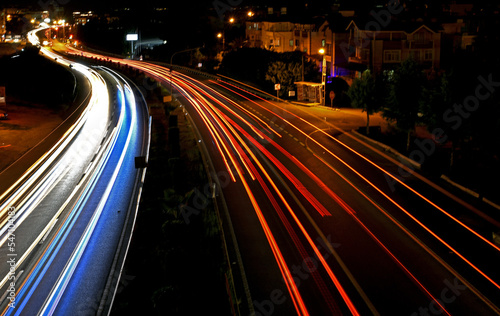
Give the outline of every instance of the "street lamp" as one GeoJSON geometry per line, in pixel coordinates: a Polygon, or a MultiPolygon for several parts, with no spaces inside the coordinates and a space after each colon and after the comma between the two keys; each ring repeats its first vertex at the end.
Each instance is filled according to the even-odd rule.
{"type": "Polygon", "coordinates": [[[326,49],[323,48],[319,49],[319,54],[322,55],[322,79],[323,93],[322,98],[323,96],[322,104],[325,105],[326,105],[326,65],[325,50],[326,49]]]}
{"type": "Polygon", "coordinates": [[[170,94],[173,101],[172,86],[172,80],[173,62],[173,57],[177,54],[181,53],[186,52],[197,50],[204,47],[205,46],[200,46],[202,47],[191,48],[193,49],[187,49],[176,52],[175,52],[171,55],[170,62],[170,94]]]}
{"type": "Polygon", "coordinates": [[[222,51],[221,55],[225,54],[224,53],[225,47],[225,36],[224,32],[220,32],[217,34],[217,38],[220,38],[218,39],[222,38],[222,51]]]}
{"type": "MultiPolygon", "coordinates": [[[[217,34],[217,38],[221,38],[222,40],[222,44],[223,44],[221,56],[223,56],[225,51],[225,31],[227,27],[226,23],[224,23],[223,30],[217,34]]],[[[235,21],[234,17],[230,17],[228,21],[229,24],[233,24],[235,21]]]]}

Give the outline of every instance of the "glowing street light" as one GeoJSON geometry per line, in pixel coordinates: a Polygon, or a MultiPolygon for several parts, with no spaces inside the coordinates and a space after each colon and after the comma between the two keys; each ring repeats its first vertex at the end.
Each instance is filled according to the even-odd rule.
{"type": "Polygon", "coordinates": [[[217,38],[222,39],[222,55],[224,54],[225,46],[225,36],[224,32],[220,32],[217,34],[217,38]]]}
{"type": "Polygon", "coordinates": [[[323,91],[322,98],[323,96],[322,104],[325,105],[326,105],[326,63],[325,52],[326,52],[324,48],[320,48],[318,52],[322,55],[322,81],[323,91]]]}

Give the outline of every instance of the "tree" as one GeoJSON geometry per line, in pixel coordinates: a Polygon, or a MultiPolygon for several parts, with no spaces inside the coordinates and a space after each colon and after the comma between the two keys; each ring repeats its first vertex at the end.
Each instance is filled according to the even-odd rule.
{"type": "Polygon", "coordinates": [[[276,59],[277,52],[275,52],[260,48],[242,48],[235,51],[228,52],[224,57],[219,68],[219,72],[224,75],[235,78],[242,81],[251,82],[259,86],[264,89],[268,87],[262,83],[266,83],[266,72],[271,61],[276,59]]]}
{"type": "Polygon", "coordinates": [[[414,129],[416,124],[420,121],[420,107],[423,94],[423,90],[425,82],[425,76],[420,66],[412,57],[402,62],[401,66],[395,71],[389,87],[389,95],[387,99],[386,107],[384,107],[383,115],[387,120],[396,121],[396,126],[401,130],[407,133],[407,139],[406,150],[409,151],[411,133],[414,129]]]}
{"type": "Polygon", "coordinates": [[[347,93],[351,100],[351,105],[357,108],[362,108],[365,113],[366,111],[367,117],[366,134],[369,135],[369,119],[370,115],[374,113],[378,108],[376,96],[376,89],[375,80],[370,71],[371,70],[365,70],[360,78],[356,78],[349,89],[347,93]]]}
{"type": "MultiPolygon", "coordinates": [[[[293,52],[277,53],[274,60],[269,62],[266,74],[266,80],[275,84],[279,83],[281,85],[280,96],[282,96],[289,91],[295,90],[295,86],[294,82],[301,81],[302,73],[302,53],[297,51],[293,52]]],[[[308,60],[304,60],[304,75],[305,81],[314,81],[319,80],[319,69],[313,61],[308,60]]]]}
{"type": "Polygon", "coordinates": [[[331,106],[335,108],[351,106],[351,101],[347,93],[350,87],[348,83],[344,79],[340,77],[332,77],[326,84],[326,95],[328,99],[331,91],[333,94],[333,99],[334,100],[330,99],[331,106]]]}
{"type": "Polygon", "coordinates": [[[301,65],[297,63],[286,63],[282,61],[275,61],[270,64],[267,71],[266,76],[266,80],[270,81],[275,84],[280,84],[281,88],[278,95],[282,96],[288,91],[296,89],[294,82],[300,81],[301,75],[301,65]]]}

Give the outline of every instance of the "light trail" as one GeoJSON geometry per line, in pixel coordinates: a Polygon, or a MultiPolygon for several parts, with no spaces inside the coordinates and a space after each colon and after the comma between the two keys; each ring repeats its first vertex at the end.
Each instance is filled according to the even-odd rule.
{"type": "MultiPolygon", "coordinates": [[[[294,305],[299,315],[307,315],[309,314],[292,276],[290,271],[272,233],[262,212],[244,176],[239,164],[234,164],[240,179],[252,204],[252,205],[267,239],[283,277],[286,281],[286,285],[291,296],[294,305]]],[[[222,123],[215,118],[211,112],[205,113],[200,113],[203,111],[198,102],[192,102],[192,104],[202,117],[203,116],[209,115],[217,122],[222,123]]],[[[226,132],[226,136],[231,134],[224,128],[224,124],[218,124],[217,126],[226,132]]],[[[213,124],[209,123],[206,127],[212,127],[212,133],[215,129],[213,124]]],[[[203,109],[207,112],[207,107],[203,109]]],[[[233,142],[233,148],[236,146],[233,142]]],[[[206,121],[210,122],[207,118],[206,121]]]]}
{"type": "MultiPolygon", "coordinates": [[[[282,201],[307,240],[322,264],[331,279],[347,305],[353,316],[354,315],[360,315],[335,275],[326,262],[323,256],[310,236],[283,195],[277,187],[276,185],[264,168],[259,162],[258,164],[262,172],[266,177],[271,184],[273,188],[278,195],[282,201]]],[[[248,139],[251,140],[254,145],[260,147],[259,149],[276,165],[278,161],[273,157],[265,150],[247,133],[238,125],[232,121],[233,125],[248,139]]],[[[252,153],[252,158],[254,158],[254,161],[258,162],[258,160],[252,153]]],[[[246,150],[251,153],[250,147],[246,150]]],[[[280,209],[275,207],[278,212],[280,209]]]]}
{"type": "MultiPolygon", "coordinates": [[[[298,224],[309,243],[313,248],[320,261],[325,268],[328,274],[346,303],[353,315],[359,315],[354,305],[350,300],[335,276],[310,237],[282,195],[274,184],[265,170],[261,169],[271,182],[273,187],[282,199],[290,213],[292,214],[295,221],[298,224]]],[[[352,215],[354,215],[355,211],[324,185],[319,185],[344,208],[352,215]]],[[[393,254],[389,252],[392,257],[409,276],[422,288],[424,293],[434,300],[435,299],[425,287],[411,274],[407,268],[403,266],[401,262],[395,258],[393,254]]],[[[237,117],[246,124],[262,139],[262,134],[255,130],[247,120],[245,120],[229,108],[222,103],[217,101],[213,96],[211,99],[216,102],[237,117]]],[[[285,153],[292,161],[303,169],[307,169],[300,162],[281,148],[281,152],[285,153]]],[[[240,126],[233,121],[227,122],[229,118],[224,115],[226,119],[226,125],[229,126],[235,126],[242,132],[243,132],[240,126]]],[[[269,153],[267,153],[268,158],[272,160],[275,165],[279,167],[281,163],[273,157],[271,158],[269,153]]],[[[307,174],[317,182],[321,182],[310,170],[307,174]]],[[[260,151],[266,154],[266,150],[256,142],[253,142],[255,146],[259,147],[260,151]]],[[[249,134],[243,135],[252,142],[254,140],[249,134]]],[[[285,175],[289,177],[290,173],[280,169],[285,175]]],[[[383,247],[384,250],[389,251],[378,239],[376,239],[383,247]]],[[[295,183],[296,188],[304,187],[295,183]]],[[[269,198],[269,194],[265,186],[263,186],[269,198]]],[[[277,212],[280,209],[273,203],[277,212]]],[[[275,147],[279,147],[273,142],[271,142],[275,147]]],[[[308,194],[302,194],[307,198],[308,198],[308,194]]],[[[313,206],[318,207],[317,204],[312,203],[313,206]]],[[[258,161],[254,155],[254,161],[258,161]]],[[[314,197],[309,194],[309,198],[314,197]]],[[[246,150],[251,153],[250,149],[246,150]]],[[[190,85],[195,89],[194,85],[190,85]]],[[[262,181],[259,176],[259,181],[262,181]]],[[[211,110],[215,112],[215,109],[211,110]]],[[[371,237],[374,237],[373,233],[371,237]]],[[[270,139],[266,140],[270,141],[270,139]]]]}
{"type": "MultiPolygon", "coordinates": [[[[94,168],[95,172],[90,172],[90,166],[86,169],[83,177],[60,209],[49,222],[34,242],[16,263],[16,269],[21,265],[41,239],[58,220],[62,223],[56,231],[32,269],[21,284],[16,286],[16,308],[6,308],[1,315],[10,314],[20,315],[39,284],[43,281],[44,275],[48,270],[79,217],[91,191],[98,179],[105,163],[109,160],[111,149],[120,150],[115,147],[117,139],[123,120],[123,115],[118,120],[118,128],[112,131],[106,142],[102,143],[101,139],[105,133],[109,110],[109,95],[104,79],[95,72],[79,64],[74,64],[59,57],[59,62],[72,65],[75,69],[87,77],[92,87],[92,96],[87,107],[83,113],[64,135],[55,146],[34,164],[31,168],[15,186],[20,188],[9,190],[8,198],[4,205],[21,205],[16,221],[17,228],[35,208],[40,201],[54,188],[56,182],[61,180],[63,174],[68,170],[70,165],[75,164],[75,159],[80,159],[80,150],[89,150],[88,144],[95,143],[100,148],[94,156],[91,165],[98,164],[94,168]],[[81,183],[86,182],[90,183],[82,191],[76,207],[66,214],[64,218],[59,218],[61,212],[78,191],[81,183]]],[[[107,197],[123,162],[125,153],[132,139],[136,119],[135,106],[131,89],[126,87],[127,98],[131,100],[131,112],[132,118],[129,126],[122,129],[127,132],[126,143],[114,170],[111,180],[101,198],[100,203],[72,256],[61,275],[58,282],[52,291],[42,313],[52,314],[90,238],[101,213],[107,197]]],[[[8,275],[2,281],[2,285],[6,283],[8,275]]],[[[121,113],[125,112],[122,107],[121,113]]]]}
{"type": "MultiPolygon", "coordinates": [[[[135,100],[131,89],[128,85],[124,85],[124,89],[118,88],[122,97],[121,113],[131,113],[132,117],[129,124],[126,128],[127,136],[124,147],[120,148],[121,154],[118,162],[115,166],[111,178],[106,187],[106,189],[102,195],[98,206],[94,213],[90,222],[67,264],[60,276],[58,282],[52,290],[51,294],[45,303],[41,313],[44,314],[51,314],[55,311],[57,304],[61,298],[79,262],[96,226],[104,207],[107,202],[112,189],[115,185],[116,179],[121,168],[131,142],[136,124],[137,117],[135,100]],[[126,103],[128,106],[128,110],[125,110],[126,103]],[[131,101],[126,102],[126,98],[131,101]]],[[[119,88],[120,83],[126,81],[121,77],[119,81],[115,76],[114,78],[119,88]]],[[[108,159],[102,161],[102,165],[106,164],[108,159]]],[[[119,122],[120,128],[126,127],[119,122]]],[[[120,77],[115,72],[113,75],[120,77]]]]}
{"type": "MultiPolygon", "coordinates": [[[[274,183],[269,175],[258,161],[259,161],[251,151],[233,129],[235,126],[245,138],[253,142],[260,151],[265,153],[268,158],[272,160],[274,164],[280,166],[283,173],[289,177],[291,177],[291,173],[285,169],[283,165],[260,145],[235,122],[214,107],[207,103],[216,114],[223,117],[223,121],[226,125],[238,139],[252,157],[254,162],[258,163],[262,173],[264,174],[292,215],[296,223],[299,227],[323,265],[331,279],[346,303],[348,307],[353,315],[358,315],[357,310],[340,283],[324,259],[319,250],[303,226],[282,194],[274,183]]],[[[247,125],[250,125],[248,121],[244,119],[232,110],[211,96],[212,101],[216,102],[234,115],[247,125]]],[[[318,201],[312,203],[313,207],[326,209],[318,201]]],[[[294,176],[291,182],[295,182],[297,188],[305,188],[302,184],[297,184],[297,180],[294,176]]],[[[267,187],[261,182],[260,182],[272,202],[274,200],[269,194],[267,187]]],[[[307,192],[304,196],[309,200],[315,199],[313,195],[307,192]]],[[[274,203],[275,208],[279,213],[279,207],[274,203]]],[[[252,128],[252,130],[260,135],[261,133],[252,128]]],[[[210,97],[207,93],[202,90],[201,91],[210,97]]],[[[309,175],[313,175],[312,172],[309,171],[309,175]]],[[[258,177],[259,181],[262,181],[260,177],[258,177]]],[[[194,88],[197,88],[193,85],[190,85],[194,88]]],[[[347,204],[343,203],[345,208],[347,204]]],[[[276,145],[273,141],[273,145],[276,146],[276,145]]]]}
{"type": "MultiPolygon", "coordinates": [[[[215,108],[213,109],[231,131],[234,136],[238,139],[239,143],[243,146],[253,159],[252,159],[259,167],[259,168],[280,198],[292,216],[316,254],[343,298],[353,315],[358,315],[358,313],[352,302],[326,262],[319,250],[305,229],[287,201],[276,185],[252,151],[234,129],[235,126],[243,135],[247,139],[253,140],[253,138],[247,133],[234,121],[220,111],[215,108]]],[[[258,180],[275,209],[279,215],[292,239],[302,256],[304,260],[309,257],[303,249],[303,247],[295,233],[286,219],[279,206],[276,202],[269,189],[261,177],[257,176],[258,180]]],[[[337,310],[330,302],[329,299],[330,294],[325,293],[322,285],[318,286],[329,305],[332,310],[337,310]]],[[[322,281],[315,274],[315,280],[319,285],[322,281]]],[[[255,170],[252,174],[258,174],[255,170]]],[[[224,106],[220,101],[219,105],[224,106]]],[[[244,119],[242,121],[248,124],[244,119]]],[[[258,149],[262,151],[262,147],[258,149]]],[[[248,159],[246,155],[244,159],[248,159]]],[[[276,163],[276,159],[272,162],[276,163]]],[[[250,165],[250,160],[247,161],[250,165]]],[[[232,113],[238,116],[236,113],[232,113]]]]}
{"type": "MultiPolygon", "coordinates": [[[[163,81],[169,82],[188,99],[204,122],[221,154],[232,177],[235,182],[235,177],[231,170],[227,159],[229,159],[236,170],[239,177],[242,181],[253,205],[255,197],[250,197],[251,193],[243,176],[243,170],[240,169],[240,165],[237,161],[230,148],[232,148],[252,179],[253,180],[257,175],[257,180],[262,181],[261,177],[254,171],[254,167],[249,159],[244,153],[237,143],[240,143],[251,156],[254,162],[258,162],[258,160],[252,153],[250,149],[244,145],[244,141],[237,134],[232,127],[236,128],[244,135],[246,139],[252,142],[256,140],[248,134],[245,135],[241,126],[232,121],[224,114],[218,110],[203,96],[198,93],[196,86],[202,83],[191,84],[181,79],[182,74],[174,72],[176,76],[171,76],[159,66],[142,63],[126,61],[132,66],[160,78],[163,81]],[[231,146],[225,146],[226,142],[231,146]]],[[[417,285],[426,295],[437,302],[434,297],[376,236],[362,223],[356,215],[355,211],[332,191],[324,185],[321,185],[321,180],[301,164],[298,160],[283,149],[279,150],[312,179],[349,214],[355,219],[358,223],[379,245],[403,270],[417,285]]],[[[434,237],[442,243],[474,269],[481,274],[481,271],[448,244],[419,221],[382,191],[343,160],[297,127],[275,113],[241,94],[218,83],[214,82],[235,93],[264,109],[273,115],[278,117],[315,143],[337,160],[338,160],[374,188],[392,203],[420,225],[434,237]]],[[[256,208],[255,212],[258,216],[264,231],[269,242],[284,278],[287,278],[286,264],[278,252],[275,253],[275,242],[266,221],[256,208]],[[266,235],[268,230],[271,235],[266,235]]],[[[262,100],[290,114],[308,124],[342,145],[370,163],[386,174],[392,175],[385,170],[358,153],[332,136],[316,127],[315,125],[283,108],[279,107],[275,104],[252,94],[253,96],[262,100]]],[[[252,124],[237,114],[224,104],[200,89],[211,100],[224,108],[243,122],[261,139],[269,140],[252,124]]],[[[273,130],[269,125],[242,106],[231,100],[225,98],[227,102],[237,107],[258,123],[264,130],[268,130],[280,137],[282,136],[273,130]]],[[[401,183],[413,193],[417,195],[435,208],[444,211],[445,215],[453,217],[431,201],[403,183],[401,183]]],[[[260,164],[258,163],[259,167],[286,206],[288,205],[275,185],[260,164]]],[[[288,290],[292,295],[296,307],[299,311],[301,304],[299,299],[300,294],[294,292],[293,286],[288,290]]],[[[470,228],[468,230],[484,241],[489,242],[470,228]]],[[[407,234],[411,235],[411,233],[401,226],[397,225],[407,234]]],[[[272,162],[277,166],[281,163],[276,159],[272,162]]],[[[269,188],[264,189],[270,199],[269,188]]],[[[482,274],[489,281],[494,281],[485,274],[482,274]]],[[[455,218],[455,220],[458,224],[467,226],[455,218]]],[[[283,174],[287,176],[286,172],[280,169],[283,174]]],[[[271,200],[276,209],[277,205],[271,200]]],[[[448,312],[440,305],[444,312],[448,312]]],[[[493,245],[498,251],[500,248],[493,245]]],[[[368,199],[373,205],[374,201],[368,199]]],[[[254,204],[254,209],[259,205],[254,204]]],[[[429,253],[430,249],[425,248],[429,253]]],[[[352,186],[352,182],[347,182],[352,186]]],[[[321,161],[326,162],[319,157],[321,161]]],[[[494,283],[498,288],[498,284],[494,283]]]]}
{"type": "MultiPolygon", "coordinates": [[[[394,180],[438,210],[481,240],[498,251],[500,251],[500,246],[495,245],[494,243],[488,240],[480,234],[462,222],[442,208],[421,194],[398,178],[355,150],[310,122],[292,112],[280,107],[279,108],[303,122],[312,127],[317,131],[323,134],[337,143],[355,154],[394,180]]],[[[327,148],[320,144],[293,124],[281,117],[278,117],[312,141],[314,142],[324,150],[327,148]]],[[[328,150],[327,152],[351,170],[355,170],[339,157],[328,150]]],[[[245,90],[245,92],[259,99],[276,107],[278,107],[277,105],[267,100],[245,90]]],[[[275,115],[275,113],[255,102],[253,103],[275,115]]],[[[221,86],[233,92],[234,91],[212,80],[212,82],[221,86]]],[[[224,83],[239,89],[237,86],[225,82],[224,83]]],[[[339,131],[343,131],[335,127],[339,131]]],[[[333,126],[335,125],[329,124],[333,126]]]]}
{"type": "MultiPolygon", "coordinates": [[[[285,175],[303,195],[319,213],[323,216],[331,216],[331,214],[314,196],[310,191],[306,189],[304,185],[282,164],[277,160],[275,161],[279,166],[279,168],[285,175]]],[[[228,111],[239,119],[245,124],[251,128],[261,138],[266,138],[266,136],[253,128],[251,124],[246,120],[227,106],[221,102],[219,102],[214,98],[213,100],[228,111]]],[[[304,166],[300,165],[306,172],[309,176],[312,176],[314,180],[320,180],[304,166]]],[[[321,185],[324,189],[327,186],[323,184],[321,185]]],[[[236,124],[233,120],[233,124],[236,125],[236,124]]],[[[219,95],[223,98],[225,96],[219,95]]],[[[299,161],[295,159],[296,163],[299,161]]],[[[250,135],[246,136],[250,138],[250,135]]]]}
{"type": "MultiPolygon", "coordinates": [[[[349,307],[354,316],[357,312],[357,311],[328,265],[309,235],[292,209],[274,184],[265,170],[262,170],[277,192],[290,213],[306,238],[314,250],[327,272],[349,307]]],[[[450,315],[441,304],[409,270],[371,231],[355,214],[355,212],[352,212],[347,209],[346,210],[368,234],[397,264],[431,300],[436,302],[442,309],[445,314],[450,315]]],[[[266,155],[268,155],[263,147],[246,133],[238,125],[231,121],[232,125],[236,126],[239,130],[248,139],[266,155]]],[[[267,156],[275,164],[277,163],[274,157],[267,156]]],[[[271,140],[266,139],[275,146],[279,146],[271,140]]],[[[345,202],[341,201],[340,205],[347,205],[345,202]]]]}
{"type": "MultiPolygon", "coordinates": [[[[320,147],[323,150],[340,162],[381,194],[411,219],[424,229],[435,238],[482,276],[500,290],[500,285],[449,244],[421,222],[414,216],[400,205],[374,184],[337,155],[313,138],[296,126],[283,118],[278,116],[281,119],[300,133],[320,147]]],[[[306,120],[283,108],[279,108],[281,109],[289,114],[313,127],[317,130],[329,136],[329,138],[333,139],[347,147],[349,147],[342,143],[327,133],[306,120]]],[[[492,243],[464,224],[455,218],[455,222],[459,222],[463,226],[467,227],[469,231],[494,248],[500,251],[500,248],[492,243]]],[[[426,198],[407,185],[401,182],[403,185],[435,207],[452,217],[452,216],[431,201],[426,198]]],[[[362,155],[358,154],[382,171],[388,174],[389,173],[362,155]]],[[[278,115],[277,114],[257,103],[253,101],[254,104],[274,115],[278,115]]],[[[246,92],[274,106],[274,104],[256,95],[246,92]]],[[[245,99],[252,101],[248,98],[245,99]]]]}
{"type": "MultiPolygon", "coordinates": [[[[239,163],[233,163],[233,164],[249,198],[270,246],[289,292],[298,315],[309,315],[300,293],[294,281],[290,271],[272,233],[262,212],[244,176],[239,163]]],[[[239,156],[242,160],[242,164],[248,168],[249,170],[252,168],[247,160],[243,155],[236,142],[232,137],[230,131],[227,127],[223,120],[217,118],[216,109],[211,107],[209,102],[204,101],[205,107],[201,107],[199,100],[206,100],[190,87],[190,93],[197,96],[196,101],[189,97],[188,99],[195,109],[203,119],[212,136],[217,133],[215,126],[221,129],[236,152],[240,153],[239,156]],[[207,119],[208,115],[212,119],[207,119]],[[214,123],[210,122],[214,119],[214,123]]],[[[249,174],[254,179],[253,173],[250,171],[249,174]]]]}
{"type": "MultiPolygon", "coordinates": [[[[15,205],[18,212],[13,220],[16,228],[22,224],[69,169],[76,159],[81,160],[78,150],[88,142],[96,140],[103,135],[105,128],[104,122],[108,120],[108,106],[98,106],[108,98],[107,88],[95,73],[81,65],[75,64],[75,69],[83,74],[89,81],[93,89],[93,93],[87,106],[75,123],[68,129],[58,142],[31,166],[0,198],[6,200],[0,207],[3,220],[0,230],[0,246],[4,244],[8,238],[6,220],[5,215],[11,205],[15,205]],[[61,159],[62,153],[71,146],[76,149],[61,159]],[[71,145],[75,140],[79,134],[79,141],[71,145]]],[[[15,264],[17,269],[28,256],[33,247],[30,247],[15,264]]],[[[8,279],[8,273],[0,282],[0,286],[4,285],[8,279]]],[[[36,240],[40,240],[46,230],[45,228],[36,240]]]]}
{"type": "MultiPolygon", "coordinates": [[[[52,314],[63,294],[83,254],[96,226],[120,171],[136,128],[136,106],[131,88],[125,85],[123,90],[119,87],[122,103],[117,125],[106,142],[102,146],[92,164],[98,164],[92,168],[95,172],[86,172],[84,178],[79,182],[88,182],[75,205],[62,221],[63,225],[59,227],[54,236],[48,243],[44,251],[21,285],[17,288],[16,299],[21,302],[13,309],[6,308],[2,315],[14,313],[16,315],[20,314],[43,279],[49,268],[59,253],[61,248],[71,233],[97,183],[100,179],[106,165],[109,165],[112,153],[119,156],[118,162],[112,164],[113,171],[109,181],[89,222],[64,269],[60,274],[57,282],[53,288],[41,311],[42,314],[52,314]],[[122,147],[117,145],[119,137],[125,139],[122,147]],[[125,115],[131,116],[126,127],[124,123],[125,115]],[[127,105],[128,110],[125,110],[125,102],[127,105]]],[[[74,192],[78,191],[77,187],[74,192]]]]}

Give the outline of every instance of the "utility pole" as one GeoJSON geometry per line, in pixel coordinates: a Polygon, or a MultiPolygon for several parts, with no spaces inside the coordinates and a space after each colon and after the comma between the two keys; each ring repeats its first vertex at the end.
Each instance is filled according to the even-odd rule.
{"type": "Polygon", "coordinates": [[[175,52],[171,55],[170,62],[170,95],[172,96],[172,100],[173,100],[172,87],[172,80],[173,62],[173,57],[177,54],[192,51],[197,50],[204,47],[205,46],[200,46],[202,47],[198,47],[190,49],[183,50],[176,52],[175,52]]]}
{"type": "Polygon", "coordinates": [[[302,60],[301,75],[301,81],[304,82],[304,53],[302,53],[302,60]]]}

